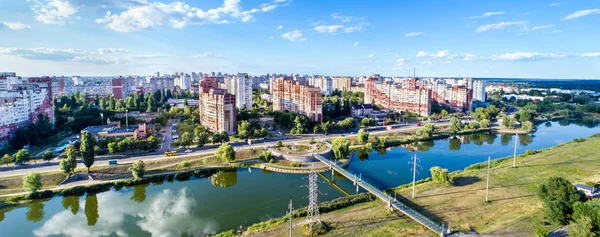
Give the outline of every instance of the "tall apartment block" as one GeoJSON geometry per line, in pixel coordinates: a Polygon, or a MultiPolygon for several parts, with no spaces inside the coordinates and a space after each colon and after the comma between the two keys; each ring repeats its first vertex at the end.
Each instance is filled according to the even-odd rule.
{"type": "Polygon", "coordinates": [[[332,78],[332,90],[337,90],[343,92],[347,91],[351,91],[352,78],[350,77],[334,77],[336,78],[332,78]]]}
{"type": "Polygon", "coordinates": [[[400,112],[401,111],[409,112],[418,114],[422,116],[428,116],[431,112],[431,105],[432,95],[431,90],[419,87],[416,78],[409,79],[400,86],[392,82],[378,82],[378,77],[371,77],[366,81],[365,88],[365,103],[372,103],[382,105],[387,108],[400,112]]]}
{"type": "Polygon", "coordinates": [[[252,96],[253,78],[249,77],[247,73],[238,73],[238,74],[224,79],[225,83],[225,86],[230,94],[234,94],[236,98],[236,108],[246,108],[250,109],[252,106],[252,96]]]}
{"type": "Polygon", "coordinates": [[[331,78],[323,76],[316,76],[314,75],[309,77],[308,82],[309,85],[312,86],[319,88],[324,95],[330,95],[332,92],[333,82],[331,78]]]}
{"type": "Polygon", "coordinates": [[[212,132],[220,132],[224,131],[229,134],[233,134],[237,132],[236,109],[236,96],[228,93],[226,89],[219,89],[219,80],[215,77],[207,77],[199,83],[199,107],[200,123],[212,132]]]}
{"type": "Polygon", "coordinates": [[[441,104],[445,104],[449,106],[454,110],[462,112],[467,113],[471,112],[473,96],[474,93],[473,90],[468,88],[469,83],[457,85],[451,85],[439,80],[434,82],[429,86],[432,91],[432,98],[436,101],[441,104]]]}
{"type": "Polygon", "coordinates": [[[467,80],[467,87],[473,91],[473,99],[475,100],[482,101],[482,102],[486,100],[486,81],[482,80],[473,80],[469,77],[467,80]]]}
{"type": "Polygon", "coordinates": [[[322,122],[323,113],[322,110],[322,96],[321,89],[317,88],[317,87],[305,85],[297,81],[294,81],[287,77],[280,77],[273,80],[272,83],[273,111],[286,111],[303,114],[309,117],[310,120],[314,122],[322,122]]]}
{"type": "Polygon", "coordinates": [[[0,73],[0,146],[2,146],[11,139],[13,134],[17,129],[25,126],[37,120],[38,115],[42,114],[48,116],[51,122],[54,122],[52,90],[52,79],[48,77],[36,78],[30,78],[26,80],[16,76],[16,73],[0,73]]]}

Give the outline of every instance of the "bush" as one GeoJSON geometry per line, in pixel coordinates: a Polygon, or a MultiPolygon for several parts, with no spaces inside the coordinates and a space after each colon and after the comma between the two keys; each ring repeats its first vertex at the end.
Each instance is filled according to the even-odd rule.
{"type": "Polygon", "coordinates": [[[31,172],[24,176],[23,179],[23,188],[28,191],[28,192],[33,193],[37,192],[41,187],[42,186],[40,173],[35,172],[31,172]]]}
{"type": "Polygon", "coordinates": [[[179,166],[180,169],[189,169],[191,166],[190,162],[186,161],[184,161],[180,163],[179,166]]]}
{"type": "Polygon", "coordinates": [[[302,163],[300,162],[291,162],[290,165],[292,167],[301,167],[302,165],[302,163]]]}
{"type": "Polygon", "coordinates": [[[283,144],[281,140],[279,140],[276,145],[278,146],[276,147],[283,147],[283,144]]]}
{"type": "Polygon", "coordinates": [[[133,164],[129,169],[135,179],[143,178],[145,170],[145,166],[143,161],[142,160],[138,160],[133,163],[133,164]]]}
{"type": "Polygon", "coordinates": [[[546,237],[549,233],[548,229],[544,226],[537,226],[535,230],[535,235],[538,237],[546,237]]]}
{"type": "Polygon", "coordinates": [[[542,151],[536,150],[526,150],[525,154],[526,156],[533,155],[540,153],[542,151]]]}
{"type": "Polygon", "coordinates": [[[449,172],[447,169],[443,169],[438,166],[435,166],[430,169],[432,175],[432,179],[436,182],[440,184],[452,185],[453,184],[453,180],[450,176],[449,172]]]}
{"type": "Polygon", "coordinates": [[[561,177],[551,177],[539,186],[537,193],[547,211],[547,216],[552,223],[560,225],[566,225],[568,220],[566,216],[572,213],[574,203],[582,199],[582,195],[578,192],[573,184],[567,180],[561,177]]]}
{"type": "Polygon", "coordinates": [[[584,142],[587,140],[584,138],[575,138],[573,141],[577,143],[584,142]]]}

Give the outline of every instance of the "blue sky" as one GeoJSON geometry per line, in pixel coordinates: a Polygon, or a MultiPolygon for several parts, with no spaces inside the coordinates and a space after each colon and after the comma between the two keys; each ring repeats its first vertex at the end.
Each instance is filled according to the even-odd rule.
{"type": "Polygon", "coordinates": [[[298,0],[6,0],[0,2],[0,71],[14,71],[25,76],[58,75],[148,75],[157,70],[167,74],[177,71],[192,72],[247,72],[252,74],[283,73],[317,74],[358,76],[373,74],[408,76],[415,67],[419,76],[458,77],[600,78],[600,1],[593,0],[567,1],[489,1],[467,0],[361,1],[339,0],[326,1],[298,0]]]}

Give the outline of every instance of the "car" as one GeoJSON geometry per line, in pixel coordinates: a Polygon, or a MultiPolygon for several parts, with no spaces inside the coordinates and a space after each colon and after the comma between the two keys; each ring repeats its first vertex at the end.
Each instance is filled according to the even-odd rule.
{"type": "Polygon", "coordinates": [[[417,123],[416,126],[423,126],[419,123],[417,123]]]}
{"type": "Polygon", "coordinates": [[[179,149],[183,149],[184,147],[183,146],[179,146],[178,150],[179,149]]]}
{"type": "Polygon", "coordinates": [[[186,152],[184,153],[191,153],[193,151],[189,149],[184,151],[186,152]]]}
{"type": "Polygon", "coordinates": [[[355,133],[353,132],[349,133],[352,135],[355,133]]]}

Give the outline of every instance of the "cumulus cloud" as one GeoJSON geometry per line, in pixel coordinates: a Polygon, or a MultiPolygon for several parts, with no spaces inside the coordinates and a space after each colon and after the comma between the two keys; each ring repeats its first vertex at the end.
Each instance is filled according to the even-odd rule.
{"type": "Polygon", "coordinates": [[[403,35],[406,37],[411,37],[424,35],[424,33],[422,32],[410,32],[412,33],[407,33],[403,35]]]}
{"type": "Polygon", "coordinates": [[[595,14],[600,14],[600,9],[590,9],[586,10],[583,10],[575,12],[563,18],[563,20],[570,20],[579,18],[595,14]]]}
{"type": "Polygon", "coordinates": [[[590,53],[585,53],[580,56],[584,57],[600,57],[600,52],[594,52],[590,53]]]}
{"type": "Polygon", "coordinates": [[[466,55],[465,54],[463,58],[465,61],[469,61],[477,59],[475,58],[477,57],[473,54],[467,54],[466,55]]]}
{"type": "Polygon", "coordinates": [[[541,26],[536,26],[531,28],[531,30],[539,30],[546,29],[554,27],[554,25],[545,25],[541,26]]]}
{"type": "Polygon", "coordinates": [[[357,41],[352,45],[357,46],[359,42],[357,41]]]}
{"type": "Polygon", "coordinates": [[[428,52],[424,51],[419,51],[416,56],[417,58],[421,57],[425,57],[429,55],[428,52]]]}
{"type": "Polygon", "coordinates": [[[227,58],[227,56],[220,54],[212,52],[208,52],[200,54],[193,56],[196,58],[211,58],[222,59],[227,58]]]}
{"type": "Polygon", "coordinates": [[[0,25],[3,25],[11,30],[19,30],[31,28],[30,26],[19,22],[9,22],[3,21],[5,22],[0,23],[0,25]]]}
{"type": "Polygon", "coordinates": [[[519,21],[517,22],[503,22],[481,26],[476,29],[476,32],[480,33],[485,32],[492,30],[496,30],[508,28],[517,27],[523,27],[527,25],[527,22],[523,21],[519,21]]]}
{"type": "Polygon", "coordinates": [[[225,24],[233,22],[237,20],[244,22],[253,21],[253,14],[260,12],[269,12],[282,5],[285,1],[278,1],[270,3],[261,4],[259,8],[253,8],[249,10],[243,10],[240,4],[240,0],[224,0],[223,4],[219,7],[205,10],[191,6],[184,2],[176,1],[168,3],[156,2],[146,2],[142,4],[128,7],[123,11],[119,13],[115,13],[108,11],[104,17],[96,20],[96,23],[104,24],[110,29],[121,32],[128,32],[141,30],[166,25],[175,28],[182,28],[188,25],[215,24],[225,24]]]}
{"type": "Polygon", "coordinates": [[[555,3],[551,3],[548,5],[552,7],[561,5],[562,3],[557,2],[555,3]]]}
{"type": "Polygon", "coordinates": [[[48,1],[36,0],[32,0],[32,9],[36,15],[36,20],[46,24],[57,24],[61,25],[66,23],[66,20],[70,19],[72,15],[73,15],[77,12],[77,8],[67,0],[52,0],[48,1]]]}
{"type": "Polygon", "coordinates": [[[481,15],[477,16],[472,16],[468,18],[474,19],[481,18],[485,18],[496,15],[502,15],[506,13],[504,12],[486,12],[481,15]]]}
{"type": "Polygon", "coordinates": [[[30,60],[43,60],[63,62],[67,61],[72,62],[76,62],[98,64],[106,65],[107,64],[124,64],[144,60],[163,57],[167,55],[157,54],[150,54],[115,57],[105,57],[104,55],[110,52],[125,52],[128,50],[120,49],[98,49],[98,53],[92,53],[77,49],[59,49],[39,47],[37,48],[19,48],[13,47],[11,48],[0,48],[0,54],[11,55],[30,60]]]}
{"type": "Polygon", "coordinates": [[[332,34],[339,33],[350,33],[358,31],[361,31],[364,24],[361,24],[353,26],[335,25],[319,25],[314,28],[314,30],[320,33],[328,33],[332,34]]]}
{"type": "Polygon", "coordinates": [[[276,28],[279,30],[283,29],[283,25],[280,25],[276,28]]]}
{"type": "Polygon", "coordinates": [[[522,52],[518,52],[516,53],[508,53],[497,55],[492,56],[491,59],[494,60],[517,61],[535,61],[544,60],[555,59],[564,58],[569,56],[571,56],[566,54],[544,53],[538,53],[522,52]]]}
{"type": "Polygon", "coordinates": [[[100,48],[97,50],[99,54],[105,54],[118,53],[125,52],[129,51],[127,49],[119,48],[100,48]]]}
{"type": "Polygon", "coordinates": [[[301,31],[299,30],[294,30],[289,32],[288,32],[281,35],[282,38],[287,39],[291,41],[302,41],[307,40],[303,35],[301,31]]]}
{"type": "Polygon", "coordinates": [[[375,57],[375,55],[374,54],[370,54],[367,58],[369,58],[370,59],[375,57]]]}
{"type": "Polygon", "coordinates": [[[361,31],[366,24],[364,21],[364,18],[360,17],[361,18],[350,16],[343,16],[335,13],[330,16],[339,23],[333,24],[329,24],[325,21],[320,21],[312,23],[314,30],[320,33],[327,33],[331,34],[344,33],[350,33],[354,32],[361,31]]]}

